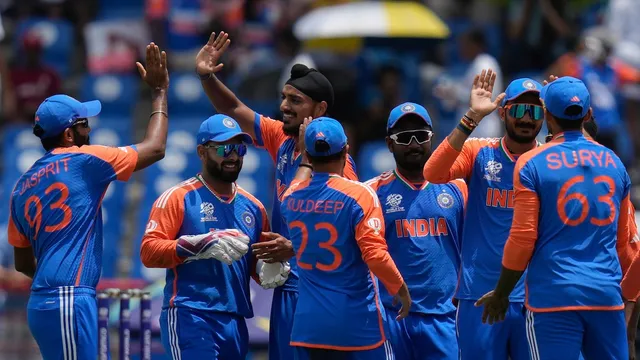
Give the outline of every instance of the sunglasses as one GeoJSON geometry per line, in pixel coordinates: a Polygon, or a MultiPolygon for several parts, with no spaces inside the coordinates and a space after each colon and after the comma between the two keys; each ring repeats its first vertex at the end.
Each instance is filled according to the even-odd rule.
{"type": "Polygon", "coordinates": [[[209,144],[203,147],[210,149],[215,149],[217,155],[221,157],[227,158],[235,151],[239,157],[243,157],[247,151],[247,146],[244,144],[235,144],[217,145],[209,144]]]}
{"type": "Polygon", "coordinates": [[[84,118],[85,119],[79,119],[75,122],[74,122],[72,126],[76,126],[84,128],[88,128],[89,126],[89,124],[88,119],[84,118]]]}
{"type": "Polygon", "coordinates": [[[411,142],[415,140],[416,143],[420,145],[430,141],[433,135],[433,132],[429,130],[409,130],[396,133],[389,136],[397,145],[402,145],[406,146],[411,144],[411,142]]]}
{"type": "Polygon", "coordinates": [[[508,111],[508,115],[517,119],[521,119],[528,111],[531,119],[538,121],[544,119],[544,111],[542,106],[529,104],[510,104],[503,107],[508,111]]]}

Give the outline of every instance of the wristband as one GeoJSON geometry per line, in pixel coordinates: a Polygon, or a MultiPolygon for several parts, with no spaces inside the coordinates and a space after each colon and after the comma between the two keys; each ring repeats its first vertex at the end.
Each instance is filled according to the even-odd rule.
{"type": "Polygon", "coordinates": [[[460,122],[457,127],[457,129],[458,129],[467,135],[471,135],[471,134],[473,130],[467,127],[461,122],[460,122]]]}
{"type": "Polygon", "coordinates": [[[465,119],[469,124],[471,126],[474,128],[479,124],[475,122],[475,121],[465,114],[463,116],[464,121],[465,119]]]}
{"type": "Polygon", "coordinates": [[[301,163],[300,165],[299,163],[299,167],[306,167],[312,170],[313,170],[313,166],[309,164],[305,163],[301,163]]]}
{"type": "Polygon", "coordinates": [[[163,114],[165,117],[169,118],[168,114],[165,111],[159,110],[155,111],[154,111],[150,114],[149,118],[151,118],[154,114],[159,113],[163,114]]]}

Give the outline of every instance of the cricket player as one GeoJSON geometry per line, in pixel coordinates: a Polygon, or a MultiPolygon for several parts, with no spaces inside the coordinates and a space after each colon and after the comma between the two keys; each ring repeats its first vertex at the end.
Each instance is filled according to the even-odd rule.
{"type": "Polygon", "coordinates": [[[395,321],[396,308],[393,303],[393,297],[384,289],[380,289],[382,301],[386,311],[391,343],[397,359],[416,360],[458,359],[458,344],[455,325],[455,307],[452,302],[456,286],[460,264],[460,251],[464,211],[467,195],[467,186],[463,180],[454,180],[445,184],[431,184],[424,180],[422,170],[432,151],[431,140],[433,135],[431,118],[423,106],[413,103],[404,103],[391,110],[387,126],[387,145],[396,162],[396,169],[369,180],[366,184],[374,189],[382,206],[386,228],[385,234],[390,254],[411,291],[413,303],[408,317],[400,321],[395,321]]]}
{"type": "MultiPolygon", "coordinates": [[[[283,114],[283,121],[276,121],[258,114],[241,102],[215,75],[224,65],[218,62],[230,43],[227,33],[222,32],[216,37],[214,32],[208,42],[200,51],[196,59],[196,70],[202,81],[203,88],[217,111],[237,120],[242,130],[252,137],[255,145],[267,149],[276,166],[274,202],[271,219],[273,233],[265,234],[266,241],[254,245],[254,255],[259,259],[274,262],[291,259],[291,274],[284,286],[276,288],[274,292],[270,321],[269,358],[288,360],[293,358],[293,350],[289,345],[291,334],[293,314],[295,310],[297,298],[297,269],[295,257],[291,258],[292,252],[291,243],[286,239],[288,227],[283,223],[280,211],[280,199],[293,179],[299,166],[310,167],[311,165],[303,162],[298,141],[299,128],[306,117],[318,118],[327,114],[334,102],[333,87],[326,77],[319,72],[297,63],[291,70],[291,77],[283,88],[280,109],[283,114]]],[[[343,175],[348,179],[357,180],[353,159],[348,156],[343,175]]]]}
{"type": "Polygon", "coordinates": [[[373,190],[366,185],[342,177],[348,150],[347,139],[341,124],[332,118],[322,117],[310,122],[306,128],[304,139],[307,155],[314,169],[313,178],[306,180],[294,180],[282,199],[281,212],[287,224],[296,255],[299,272],[299,299],[294,316],[291,345],[296,347],[294,359],[393,359],[393,351],[387,340],[383,323],[385,315],[374,277],[375,275],[390,293],[403,303],[396,319],[406,318],[412,303],[407,286],[388,252],[384,234],[384,221],[379,201],[373,190]]]}
{"type": "Polygon", "coordinates": [[[101,201],[110,183],[116,180],[127,181],[134,171],[141,170],[163,158],[167,136],[168,121],[166,92],[169,84],[165,53],[152,43],[146,47],[146,66],[136,63],[142,78],[153,90],[153,107],[145,139],[137,145],[115,148],[89,144],[90,127],[87,119],[100,113],[101,103],[96,100],[82,103],[66,95],[55,95],[45,99],[36,112],[33,133],[40,138],[46,154],[21,176],[10,196],[10,217],[8,223],[8,241],[14,248],[16,270],[32,278],[31,294],[27,306],[27,318],[30,330],[36,341],[44,359],[67,360],[95,359],[98,352],[98,318],[95,288],[101,275],[103,242],[101,201]]]}
{"type": "Polygon", "coordinates": [[[206,119],[201,125],[197,137],[197,151],[202,163],[202,172],[164,192],[154,203],[141,247],[141,260],[147,268],[167,268],[163,307],[160,320],[162,341],[166,351],[174,360],[187,359],[244,359],[248,351],[248,332],[245,319],[253,317],[249,284],[253,263],[249,246],[259,240],[263,232],[269,231],[268,219],[263,205],[254,197],[236,184],[251,137],[241,131],[239,125],[232,118],[219,114],[206,119]]]}
{"type": "Polygon", "coordinates": [[[491,324],[504,318],[510,293],[528,265],[526,279],[527,335],[533,359],[579,359],[581,350],[585,360],[628,359],[624,305],[625,299],[636,299],[640,293],[640,279],[627,272],[636,258],[631,247],[629,224],[629,177],[620,159],[609,149],[584,137],[581,131],[583,122],[591,116],[589,92],[581,80],[570,77],[562,77],[545,86],[540,93],[545,109],[545,118],[554,137],[552,141],[518,159],[514,173],[515,205],[512,228],[504,250],[501,275],[495,288],[478,300],[476,306],[484,306],[483,321],[491,324]]]}
{"type": "Polygon", "coordinates": [[[457,178],[465,179],[469,188],[469,196],[463,228],[461,271],[455,297],[458,301],[457,310],[458,343],[462,360],[518,360],[529,359],[523,306],[524,298],[524,289],[521,281],[511,296],[507,320],[495,327],[484,325],[481,320],[481,311],[474,306],[474,302],[494,287],[500,273],[500,262],[513,214],[513,170],[518,157],[537,146],[536,137],[542,127],[543,111],[539,97],[541,85],[532,79],[524,78],[513,80],[504,93],[492,100],[492,92],[495,75],[489,69],[476,77],[471,94],[471,106],[456,129],[441,143],[427,162],[424,169],[425,180],[434,183],[445,183],[457,178]],[[505,125],[506,135],[501,138],[483,139],[467,139],[481,120],[497,108],[505,125]]]}

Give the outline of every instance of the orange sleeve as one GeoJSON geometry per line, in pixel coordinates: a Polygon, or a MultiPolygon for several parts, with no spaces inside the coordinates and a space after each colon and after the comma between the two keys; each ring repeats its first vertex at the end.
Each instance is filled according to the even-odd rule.
{"type": "Polygon", "coordinates": [[[402,285],[404,281],[392,258],[388,252],[387,244],[385,238],[385,227],[383,214],[377,197],[368,186],[357,199],[359,207],[356,211],[361,212],[355,216],[361,218],[355,228],[355,237],[362,254],[362,258],[374,275],[380,280],[391,295],[395,295],[402,285]]]}
{"type": "Polygon", "coordinates": [[[351,156],[348,156],[345,165],[343,172],[343,177],[350,180],[358,181],[358,177],[356,173],[355,166],[355,164],[351,156]]]}
{"type": "Polygon", "coordinates": [[[276,157],[279,149],[282,144],[287,138],[283,130],[283,123],[280,121],[274,120],[256,113],[255,116],[254,127],[255,139],[253,139],[256,146],[266,149],[275,163],[276,157]]]}
{"type": "Polygon", "coordinates": [[[442,184],[458,178],[468,179],[472,171],[475,159],[478,152],[482,147],[479,141],[474,139],[467,140],[463,146],[462,150],[459,152],[452,147],[447,138],[438,146],[425,165],[423,171],[424,179],[432,183],[442,184]]]}
{"type": "Polygon", "coordinates": [[[31,247],[31,244],[28,238],[19,230],[14,221],[14,215],[15,213],[13,207],[13,202],[14,201],[10,200],[9,208],[10,212],[7,228],[8,234],[8,243],[14,247],[20,248],[24,248],[31,247]]]}
{"type": "Polygon", "coordinates": [[[65,148],[60,148],[53,151],[57,153],[72,152],[83,153],[94,157],[103,161],[96,163],[98,168],[94,170],[95,175],[107,180],[108,182],[116,180],[123,181],[128,181],[135,169],[138,159],[138,153],[134,146],[120,147],[111,147],[99,145],[86,145],[81,147],[65,148]]]}
{"type": "MultiPolygon", "coordinates": [[[[514,172],[514,210],[512,224],[510,233],[504,248],[502,264],[507,269],[518,271],[524,271],[526,268],[533,253],[538,234],[538,227],[540,204],[538,195],[530,184],[523,185],[522,178],[523,169],[529,158],[525,156],[518,159],[514,172]]],[[[531,181],[527,179],[527,184],[531,181]]]]}
{"type": "Polygon", "coordinates": [[[627,273],[636,254],[636,252],[632,243],[633,239],[631,227],[631,222],[635,223],[635,219],[631,221],[631,207],[632,207],[629,194],[621,201],[617,232],[617,242],[616,247],[620,263],[623,276],[627,273]]]}
{"type": "Polygon", "coordinates": [[[464,207],[466,210],[466,206],[468,198],[468,187],[465,181],[460,179],[452,180],[452,184],[458,188],[463,198],[464,203],[464,207]]]}
{"type": "Polygon", "coordinates": [[[629,202],[630,209],[629,210],[629,230],[630,232],[629,237],[631,240],[631,247],[634,253],[636,252],[640,252],[640,237],[638,233],[638,229],[635,215],[636,211],[632,203],[629,202]]]}
{"type": "MultiPolygon", "coordinates": [[[[270,232],[270,226],[269,221],[266,210],[263,206],[260,206],[262,217],[262,221],[261,232],[270,232]]],[[[252,259],[250,273],[251,276],[257,284],[261,284],[259,276],[257,272],[257,260],[252,254],[252,259]]],[[[258,242],[262,242],[266,240],[266,238],[262,234],[259,238],[258,242]]]]}
{"type": "Polygon", "coordinates": [[[184,198],[186,190],[178,188],[170,188],[156,200],[151,211],[145,233],[142,239],[140,254],[142,262],[147,268],[172,268],[182,263],[184,259],[180,258],[177,254],[177,242],[176,240],[184,218],[184,198]]]}

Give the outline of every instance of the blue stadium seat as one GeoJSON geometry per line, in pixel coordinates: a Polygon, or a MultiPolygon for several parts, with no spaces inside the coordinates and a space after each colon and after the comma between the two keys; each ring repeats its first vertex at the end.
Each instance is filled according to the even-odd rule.
{"type": "Polygon", "coordinates": [[[98,20],[105,20],[136,19],[140,19],[144,17],[144,0],[99,0],[98,16],[98,20]]]}
{"type": "Polygon", "coordinates": [[[176,52],[187,51],[200,48],[209,36],[202,37],[197,25],[202,19],[202,15],[203,11],[202,6],[203,2],[200,0],[175,0],[170,2],[168,32],[168,49],[172,52],[176,52]]]}
{"type": "Polygon", "coordinates": [[[35,31],[42,37],[44,49],[43,56],[44,62],[59,72],[60,76],[64,77],[68,75],[70,70],[71,60],[73,53],[74,42],[73,25],[69,22],[65,20],[51,20],[43,18],[34,17],[22,21],[17,24],[14,40],[15,51],[21,52],[22,48],[21,43],[23,35],[28,31],[35,31]]]}
{"type": "Polygon", "coordinates": [[[197,76],[194,72],[187,72],[185,73],[174,73],[170,74],[171,78],[171,85],[169,88],[168,96],[169,106],[172,116],[183,116],[200,117],[202,121],[211,115],[215,114],[215,110],[209,101],[205,93],[197,76]]]}
{"type": "Polygon", "coordinates": [[[391,170],[395,168],[395,162],[393,156],[389,151],[384,141],[375,141],[363,144],[360,148],[357,164],[359,179],[364,182],[376,176],[385,171],[391,170]]]}
{"type": "Polygon", "coordinates": [[[128,117],[132,115],[134,109],[137,101],[140,82],[139,78],[133,75],[86,75],[83,80],[80,97],[81,101],[100,100],[102,104],[102,108],[101,115],[128,117]]]}

